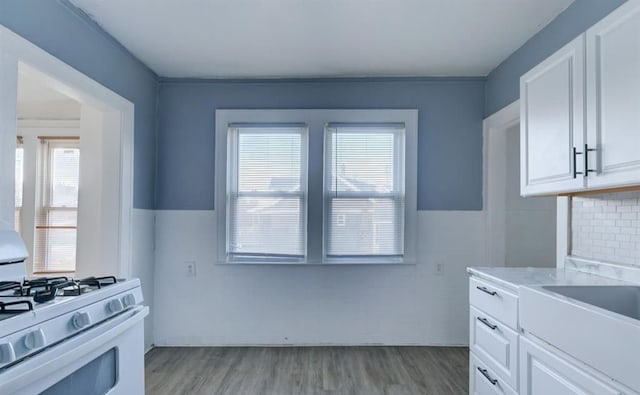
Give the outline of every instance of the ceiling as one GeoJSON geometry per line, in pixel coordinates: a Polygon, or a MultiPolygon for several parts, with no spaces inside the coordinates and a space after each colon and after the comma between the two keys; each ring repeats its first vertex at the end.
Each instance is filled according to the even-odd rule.
{"type": "Polygon", "coordinates": [[[18,81],[17,110],[17,115],[18,119],[79,119],[80,115],[81,104],[77,101],[43,84],[39,81],[30,77],[28,73],[19,72],[18,81]]]}
{"type": "Polygon", "coordinates": [[[485,76],[568,6],[573,0],[179,0],[71,0],[137,57],[162,77],[215,78],[387,76],[485,76]]]}

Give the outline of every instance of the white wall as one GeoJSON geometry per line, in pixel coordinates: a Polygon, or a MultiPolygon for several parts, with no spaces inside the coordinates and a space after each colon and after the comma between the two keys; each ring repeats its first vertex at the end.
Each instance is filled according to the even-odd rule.
{"type": "MultiPolygon", "coordinates": [[[[17,84],[17,58],[3,50],[4,42],[4,38],[0,30],[0,191],[14,191],[15,148],[16,134],[16,106],[17,84]]],[[[13,193],[0,193],[0,227],[12,227],[14,223],[15,198],[13,193]]]]}
{"type": "Polygon", "coordinates": [[[153,343],[154,296],[154,280],[153,276],[154,250],[154,217],[155,213],[153,210],[133,209],[132,216],[132,256],[131,273],[130,277],[140,279],[145,302],[150,308],[150,314],[146,318],[144,323],[145,329],[145,349],[149,349],[153,343]]]}
{"type": "Polygon", "coordinates": [[[484,213],[476,211],[460,212],[444,212],[422,211],[418,213],[418,264],[399,266],[300,266],[218,265],[213,263],[216,259],[216,211],[157,211],[156,234],[154,316],[154,337],[156,345],[217,345],[344,344],[348,345],[375,344],[464,345],[468,343],[468,291],[466,266],[484,266],[484,213]],[[184,261],[197,261],[197,276],[188,278],[184,261]],[[444,269],[441,275],[435,273],[435,263],[441,263],[444,269]]]}
{"type": "Polygon", "coordinates": [[[506,131],[506,207],[505,248],[506,246],[505,267],[553,267],[556,263],[556,197],[539,197],[521,198],[520,193],[520,135],[519,124],[506,131]]]}

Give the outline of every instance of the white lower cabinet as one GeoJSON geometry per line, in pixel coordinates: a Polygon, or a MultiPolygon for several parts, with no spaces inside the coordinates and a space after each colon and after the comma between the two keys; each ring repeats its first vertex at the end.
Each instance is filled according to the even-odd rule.
{"type": "Polygon", "coordinates": [[[518,296],[510,290],[498,284],[475,277],[471,277],[469,285],[470,307],[470,393],[482,395],[489,394],[517,394],[518,382],[518,332],[516,331],[518,323],[518,296]]]}
{"type": "Polygon", "coordinates": [[[518,380],[518,333],[487,314],[471,306],[470,311],[470,347],[471,351],[481,358],[485,365],[493,371],[499,379],[508,384],[513,388],[517,388],[518,380]]]}
{"type": "Polygon", "coordinates": [[[623,394],[623,393],[590,375],[583,370],[524,337],[520,337],[520,395],[606,395],[623,394]]]}
{"type": "Polygon", "coordinates": [[[473,395],[517,395],[516,391],[498,377],[498,375],[479,358],[472,352],[470,354],[470,389],[469,393],[473,395]]]}
{"type": "Polygon", "coordinates": [[[517,285],[489,281],[471,275],[470,282],[470,331],[469,344],[470,352],[469,393],[475,395],[640,395],[596,370],[570,357],[554,347],[536,338],[535,334],[525,333],[521,330],[519,318],[521,310],[520,299],[517,285]]]}

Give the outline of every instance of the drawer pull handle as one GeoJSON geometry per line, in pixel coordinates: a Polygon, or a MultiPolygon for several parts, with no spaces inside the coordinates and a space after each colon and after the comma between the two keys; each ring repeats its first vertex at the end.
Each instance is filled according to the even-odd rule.
{"type": "Polygon", "coordinates": [[[584,163],[584,171],[583,175],[588,176],[589,173],[594,173],[598,171],[589,168],[589,153],[591,152],[595,152],[598,150],[594,148],[588,148],[588,144],[585,144],[584,147],[585,158],[584,163]]]}
{"type": "Polygon", "coordinates": [[[572,151],[573,163],[573,177],[574,179],[577,178],[577,175],[582,175],[586,173],[576,171],[577,170],[577,155],[583,155],[583,152],[578,152],[576,147],[573,147],[572,151]]]}
{"type": "Polygon", "coordinates": [[[495,296],[497,295],[497,293],[496,291],[492,291],[488,289],[485,287],[477,286],[476,288],[481,291],[490,295],[495,296]]]}
{"type": "Polygon", "coordinates": [[[483,368],[477,367],[478,371],[493,385],[497,385],[498,381],[499,380],[494,379],[491,377],[486,369],[481,369],[483,368]]]}
{"type": "Polygon", "coordinates": [[[478,317],[477,319],[482,323],[488,327],[493,330],[495,330],[499,327],[496,325],[494,325],[488,322],[489,321],[485,318],[478,317]]]}

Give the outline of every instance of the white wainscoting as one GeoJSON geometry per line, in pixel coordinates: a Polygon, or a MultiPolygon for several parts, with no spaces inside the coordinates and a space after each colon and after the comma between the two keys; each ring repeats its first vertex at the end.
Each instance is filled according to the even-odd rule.
{"type": "Polygon", "coordinates": [[[132,209],[132,260],[130,277],[139,278],[142,285],[143,295],[146,305],[150,306],[150,313],[145,319],[145,350],[151,348],[153,341],[153,321],[155,308],[154,303],[154,278],[153,274],[154,266],[154,210],[132,209]]]}
{"type": "Polygon", "coordinates": [[[216,211],[156,211],[155,289],[153,317],[154,345],[354,345],[375,344],[398,345],[466,345],[468,341],[468,295],[466,266],[485,266],[485,213],[478,211],[450,212],[421,211],[418,215],[418,265],[302,266],[216,265],[216,211]],[[196,276],[189,276],[185,261],[196,261],[196,276]],[[443,269],[440,275],[435,269],[439,263],[443,269]]]}

